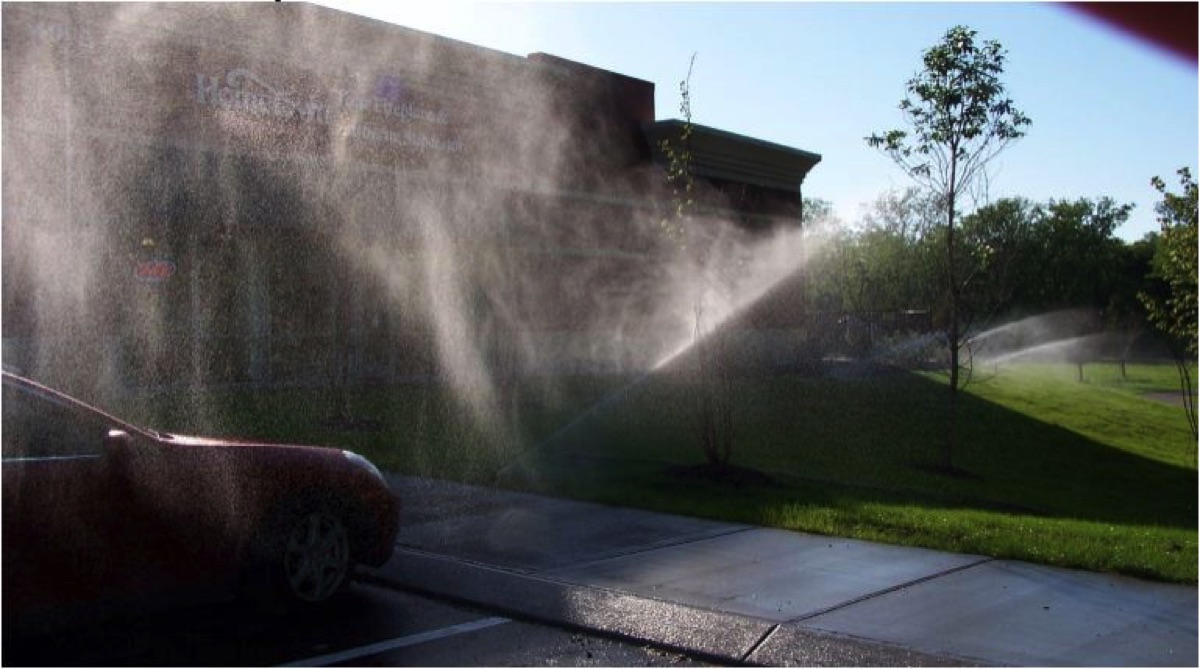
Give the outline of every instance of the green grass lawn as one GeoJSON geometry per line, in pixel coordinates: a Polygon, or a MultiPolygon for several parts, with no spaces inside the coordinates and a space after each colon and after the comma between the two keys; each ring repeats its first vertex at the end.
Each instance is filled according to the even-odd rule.
{"type": "Polygon", "coordinates": [[[900,372],[742,378],[734,384],[735,447],[732,464],[770,474],[771,483],[715,483],[679,475],[680,466],[703,462],[694,428],[693,393],[677,378],[572,380],[551,388],[526,386],[502,425],[520,424],[508,437],[494,425],[482,430],[467,419],[465,408],[436,389],[420,385],[354,390],[350,402],[354,416],[374,421],[354,430],[321,424],[334,400],[315,391],[226,392],[198,397],[131,398],[132,416],[167,429],[332,445],[358,450],[384,467],[406,473],[504,485],[589,500],[834,535],[979,554],[1188,583],[1197,581],[1196,449],[1181,408],[1144,398],[1144,392],[1178,389],[1173,366],[1130,366],[1123,378],[1115,366],[1088,365],[1081,384],[1075,366],[1029,365],[979,370],[960,400],[959,443],[954,462],[966,475],[948,476],[931,467],[940,461],[947,388],[939,375],[900,372]]]}
{"type": "MultiPolygon", "coordinates": [[[[935,375],[891,374],[854,378],[788,377],[742,381],[737,384],[735,464],[772,473],[781,485],[734,489],[672,479],[650,460],[700,462],[685,393],[667,384],[648,384],[627,400],[628,409],[600,419],[554,447],[557,457],[543,457],[543,467],[557,467],[544,485],[550,491],[604,501],[809,531],[1187,582],[1197,580],[1195,447],[1180,409],[1143,398],[1128,385],[1100,379],[1078,384],[1074,367],[1003,367],[997,375],[980,376],[961,398],[960,445],[954,461],[971,476],[949,477],[929,470],[941,457],[946,385],[935,375]],[[592,458],[588,468],[571,462],[571,455],[592,458]]],[[[1173,379],[1173,369],[1130,368],[1148,387],[1163,385],[1154,379],[1173,379]]]]}

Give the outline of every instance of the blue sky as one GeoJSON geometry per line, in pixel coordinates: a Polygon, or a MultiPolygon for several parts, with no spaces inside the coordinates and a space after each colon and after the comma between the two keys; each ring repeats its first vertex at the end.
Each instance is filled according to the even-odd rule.
{"type": "Polygon", "coordinates": [[[690,88],[694,122],[818,153],[824,158],[804,182],[804,195],[832,201],[840,218],[851,223],[860,218],[863,205],[887,190],[905,188],[912,183],[889,159],[862,141],[871,132],[903,127],[897,106],[904,94],[904,82],[919,70],[921,52],[938,41],[948,28],[961,23],[979,31],[981,38],[999,40],[1009,52],[1004,80],[1010,97],[1034,121],[1026,138],[1011,146],[992,165],[989,194],[991,199],[1018,194],[1037,200],[1108,196],[1137,205],[1130,220],[1117,234],[1130,241],[1158,228],[1153,209],[1158,198],[1149,181],[1158,174],[1175,186],[1175,169],[1188,165],[1196,175],[1199,125],[1197,67],[1058,5],[1035,3],[611,3],[405,2],[322,0],[320,4],[512,54],[545,52],[656,83],[657,118],[678,118],[678,82],[686,76],[690,55],[697,54],[690,88]]]}

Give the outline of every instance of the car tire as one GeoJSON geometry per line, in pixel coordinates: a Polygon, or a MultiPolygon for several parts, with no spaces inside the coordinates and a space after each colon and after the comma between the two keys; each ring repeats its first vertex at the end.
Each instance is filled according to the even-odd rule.
{"type": "Polygon", "coordinates": [[[352,554],[350,527],[339,507],[328,504],[297,502],[285,506],[265,527],[254,551],[244,590],[254,600],[268,609],[293,608],[321,604],[342,591],[350,582],[354,565],[352,554]]]}

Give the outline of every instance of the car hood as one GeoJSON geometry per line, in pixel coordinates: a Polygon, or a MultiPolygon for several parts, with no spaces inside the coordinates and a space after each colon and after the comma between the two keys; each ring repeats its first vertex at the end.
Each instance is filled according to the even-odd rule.
{"type": "Polygon", "coordinates": [[[166,433],[159,436],[162,441],[175,445],[183,446],[229,448],[242,448],[295,450],[309,452],[325,452],[336,453],[337,449],[315,446],[271,443],[234,439],[227,439],[166,433]]]}
{"type": "Polygon", "coordinates": [[[181,455],[186,455],[197,465],[204,463],[219,463],[224,467],[237,463],[252,468],[265,468],[276,475],[288,470],[294,475],[306,472],[319,478],[331,476],[357,478],[365,477],[378,483],[384,488],[389,488],[385,478],[373,463],[353,452],[334,447],[258,442],[245,440],[171,434],[158,434],[158,443],[181,455]]]}

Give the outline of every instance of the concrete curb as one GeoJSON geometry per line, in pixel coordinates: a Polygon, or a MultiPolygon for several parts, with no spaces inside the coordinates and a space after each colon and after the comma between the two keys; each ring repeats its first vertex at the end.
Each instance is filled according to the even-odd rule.
{"type": "Polygon", "coordinates": [[[637,643],[648,643],[723,664],[757,664],[778,666],[962,666],[978,663],[964,658],[934,655],[884,643],[807,629],[796,623],[779,623],[740,614],[712,610],[516,572],[399,546],[393,558],[381,568],[363,572],[368,580],[385,585],[483,607],[512,616],[609,635],[637,643]]]}

